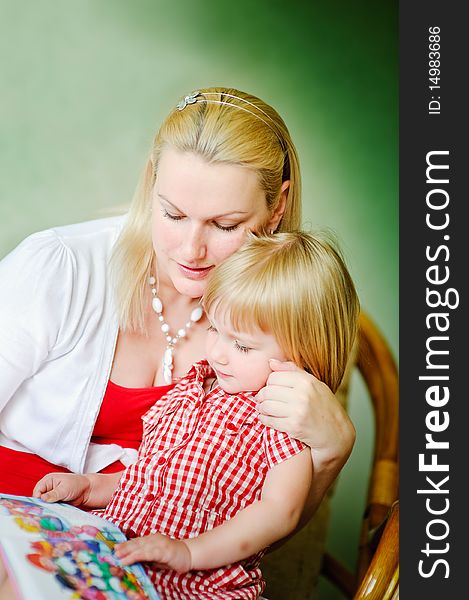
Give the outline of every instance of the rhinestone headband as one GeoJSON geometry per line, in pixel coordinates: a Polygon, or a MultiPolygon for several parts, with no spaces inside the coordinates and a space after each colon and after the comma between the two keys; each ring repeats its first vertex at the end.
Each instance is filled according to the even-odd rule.
{"type": "MultiPolygon", "coordinates": [[[[205,92],[195,91],[190,94],[185,96],[176,106],[176,109],[180,111],[184,110],[187,106],[199,102],[213,103],[223,105],[230,106],[248,113],[257,118],[273,131],[283,148],[284,144],[282,139],[274,128],[262,117],[250,110],[241,106],[231,103],[218,100],[213,100],[207,99],[203,96],[214,95],[220,94],[216,92],[205,92]]],[[[253,103],[243,98],[231,94],[223,93],[224,96],[238,100],[253,107],[273,123],[273,119],[263,110],[253,103]]]]}

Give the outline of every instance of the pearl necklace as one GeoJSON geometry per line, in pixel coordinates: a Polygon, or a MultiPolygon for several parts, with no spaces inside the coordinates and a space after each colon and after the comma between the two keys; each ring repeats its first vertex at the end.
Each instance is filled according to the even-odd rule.
{"type": "Polygon", "coordinates": [[[161,300],[157,295],[157,291],[155,286],[156,280],[155,276],[150,276],[148,282],[151,287],[151,291],[153,296],[152,301],[152,308],[158,316],[161,329],[166,338],[167,344],[163,357],[162,362],[163,377],[166,384],[172,384],[173,358],[176,344],[187,336],[187,330],[191,328],[193,324],[199,321],[203,314],[203,308],[198,306],[192,310],[189,320],[182,329],[181,327],[173,337],[170,331],[170,327],[163,317],[163,304],[161,300]]]}

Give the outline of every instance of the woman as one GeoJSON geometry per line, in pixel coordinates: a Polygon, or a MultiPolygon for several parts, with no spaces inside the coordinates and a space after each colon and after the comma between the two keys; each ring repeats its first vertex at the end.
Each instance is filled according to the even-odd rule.
{"type": "MultiPolygon", "coordinates": [[[[209,272],[242,245],[246,230],[290,231],[300,228],[300,176],[296,152],[284,122],[274,109],[257,98],[234,89],[210,88],[186,96],[168,116],[156,136],[138,189],[128,215],[53,229],[30,236],[0,263],[0,463],[2,467],[1,492],[30,495],[36,481],[50,471],[113,472],[134,461],[142,432],[140,416],[184,374],[191,364],[203,358],[204,341],[208,324],[198,305],[209,272]]],[[[296,437],[311,447],[315,473],[306,518],[313,513],[350,454],[355,434],[350,420],[327,386],[289,363],[276,362],[267,384],[258,394],[260,421],[296,437]]]]}

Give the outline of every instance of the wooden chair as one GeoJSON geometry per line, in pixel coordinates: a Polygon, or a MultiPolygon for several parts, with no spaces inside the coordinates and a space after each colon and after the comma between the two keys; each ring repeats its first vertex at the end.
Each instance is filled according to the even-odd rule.
{"type": "Polygon", "coordinates": [[[374,455],[370,474],[366,506],[364,511],[355,572],[350,571],[328,553],[324,554],[321,570],[321,574],[338,587],[348,599],[394,598],[386,594],[385,586],[398,587],[398,527],[399,513],[397,500],[398,496],[398,457],[399,401],[398,372],[396,364],[387,342],[372,320],[363,312],[360,318],[356,365],[364,380],[373,406],[375,427],[374,455]],[[367,592],[377,567],[381,574],[374,584],[373,596],[367,592]],[[389,570],[383,569],[387,560],[389,570]],[[388,547],[391,538],[393,546],[388,547]]]}
{"type": "MultiPolygon", "coordinates": [[[[385,338],[367,314],[361,313],[357,346],[353,360],[339,392],[347,395],[351,370],[356,368],[362,376],[373,408],[375,428],[374,452],[358,548],[358,559],[353,572],[325,551],[325,540],[330,508],[330,498],[326,497],[313,519],[296,535],[276,551],[266,556],[263,567],[267,585],[265,596],[271,600],[285,599],[292,600],[313,600],[317,598],[317,582],[319,573],[333,583],[347,599],[392,599],[396,597],[383,595],[367,595],[365,581],[374,576],[372,569],[383,569],[382,562],[383,550],[390,537],[389,529],[398,526],[398,507],[390,511],[398,497],[398,407],[398,372],[395,360],[385,338]]],[[[398,548],[397,538],[394,534],[394,546],[391,550],[388,559],[394,579],[398,548]]],[[[380,593],[389,575],[378,577],[374,593],[380,593]]]]}
{"type": "Polygon", "coordinates": [[[392,506],[382,532],[379,537],[379,541],[370,564],[354,596],[354,600],[397,600],[399,597],[399,499],[392,506]]]}

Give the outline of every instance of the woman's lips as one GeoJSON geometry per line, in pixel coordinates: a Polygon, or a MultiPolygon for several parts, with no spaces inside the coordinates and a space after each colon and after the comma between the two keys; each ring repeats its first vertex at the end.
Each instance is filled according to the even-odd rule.
{"type": "Polygon", "coordinates": [[[178,269],[186,278],[194,280],[200,280],[206,277],[213,267],[213,265],[208,267],[200,268],[192,268],[179,263],[177,263],[178,269]]]}

